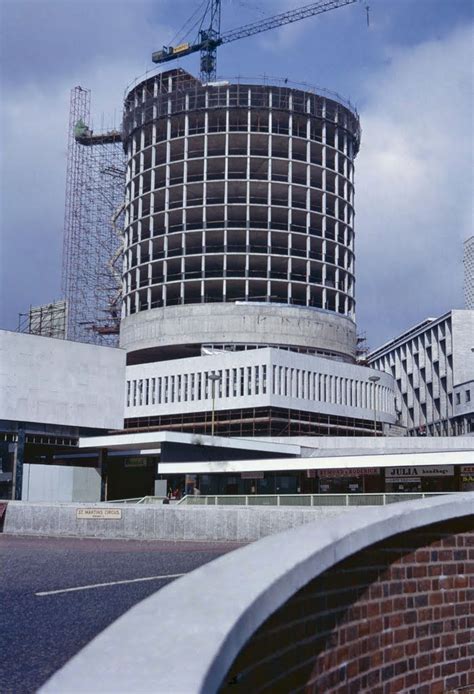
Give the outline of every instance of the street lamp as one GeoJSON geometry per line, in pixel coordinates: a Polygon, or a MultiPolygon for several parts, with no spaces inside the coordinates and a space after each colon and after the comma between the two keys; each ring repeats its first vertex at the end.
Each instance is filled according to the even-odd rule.
{"type": "Polygon", "coordinates": [[[374,387],[374,436],[377,436],[377,419],[376,400],[376,390],[375,385],[380,379],[380,377],[378,376],[373,375],[368,378],[369,381],[373,383],[374,387]]]}
{"type": "Polygon", "coordinates": [[[215,386],[216,382],[220,381],[221,377],[219,373],[212,372],[214,373],[208,373],[207,376],[211,383],[212,406],[211,429],[211,436],[214,437],[215,421],[215,386]]]}

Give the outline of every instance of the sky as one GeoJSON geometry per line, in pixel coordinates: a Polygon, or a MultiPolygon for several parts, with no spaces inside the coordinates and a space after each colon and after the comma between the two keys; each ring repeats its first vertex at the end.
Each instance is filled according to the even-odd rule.
{"type": "MultiPolygon", "coordinates": [[[[373,349],[428,316],[437,316],[453,308],[463,308],[462,242],[473,233],[473,43],[474,5],[471,0],[370,0],[368,27],[365,0],[306,20],[221,47],[218,56],[219,78],[275,76],[330,89],[350,99],[360,114],[363,144],[356,160],[356,292],[358,332],[367,334],[368,346],[373,349]]],[[[182,38],[181,28],[202,4],[201,0],[0,0],[0,328],[16,330],[20,311],[61,298],[62,245],[69,103],[70,90],[77,85],[92,89],[93,129],[120,123],[124,91],[135,78],[154,68],[150,53],[182,38]]],[[[309,0],[223,0],[222,23],[224,31],[305,4],[309,0]]],[[[193,56],[179,60],[179,66],[197,74],[198,58],[193,56]]]]}

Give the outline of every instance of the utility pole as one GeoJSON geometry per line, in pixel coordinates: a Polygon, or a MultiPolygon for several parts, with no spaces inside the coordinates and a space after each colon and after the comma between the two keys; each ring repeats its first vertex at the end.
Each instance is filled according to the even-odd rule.
{"type": "Polygon", "coordinates": [[[211,382],[212,409],[211,422],[211,437],[214,437],[215,425],[215,386],[216,382],[220,381],[221,377],[219,373],[212,372],[208,374],[208,378],[211,382]]]}
{"type": "Polygon", "coordinates": [[[377,413],[376,404],[377,406],[376,397],[376,383],[380,380],[380,376],[370,376],[368,380],[373,383],[373,387],[374,407],[374,436],[377,436],[377,413]]]}

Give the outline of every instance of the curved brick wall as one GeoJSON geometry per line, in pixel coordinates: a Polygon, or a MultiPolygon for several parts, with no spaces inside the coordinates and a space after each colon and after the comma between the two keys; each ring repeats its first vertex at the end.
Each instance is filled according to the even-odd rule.
{"type": "Polygon", "coordinates": [[[474,644],[471,635],[474,625],[474,516],[464,519],[444,522],[392,537],[355,554],[327,571],[300,590],[260,627],[237,658],[227,676],[222,691],[343,693],[348,694],[370,690],[372,694],[389,694],[393,692],[443,693],[474,685],[474,644]]]}
{"type": "Polygon", "coordinates": [[[472,694],[474,690],[474,547],[473,493],[459,493],[369,509],[365,508],[263,538],[217,560],[172,583],[135,606],[91,642],[40,690],[46,694],[97,692],[181,692],[201,694],[220,692],[285,694],[292,692],[327,694],[390,694],[397,692],[412,694],[472,694]],[[169,605],[179,605],[180,619],[169,605]]]}

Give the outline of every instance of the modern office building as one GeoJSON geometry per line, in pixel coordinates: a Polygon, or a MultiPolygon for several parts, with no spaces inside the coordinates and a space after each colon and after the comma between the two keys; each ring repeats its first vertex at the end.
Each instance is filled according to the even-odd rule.
{"type": "Polygon", "coordinates": [[[356,365],[354,218],[354,162],[360,143],[360,124],[355,110],[338,97],[281,83],[261,84],[220,82],[204,84],[180,68],[152,76],[133,87],[126,97],[122,138],[127,158],[123,312],[119,344],[127,352],[126,429],[167,429],[235,435],[351,434],[387,431],[396,422],[392,378],[356,365]]]}
{"type": "Polygon", "coordinates": [[[369,354],[368,362],[371,367],[393,376],[396,388],[397,407],[401,413],[401,420],[407,428],[409,435],[447,436],[467,434],[474,434],[474,310],[453,310],[437,318],[429,318],[369,354]]]}

